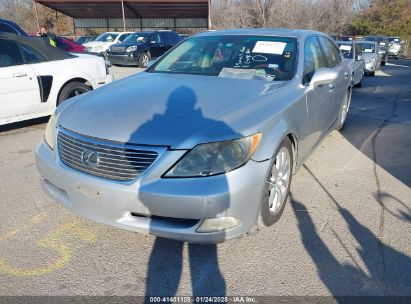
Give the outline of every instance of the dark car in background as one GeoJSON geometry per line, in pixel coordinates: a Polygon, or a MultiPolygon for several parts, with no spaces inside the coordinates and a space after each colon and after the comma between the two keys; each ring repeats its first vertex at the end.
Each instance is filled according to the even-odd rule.
{"type": "Polygon", "coordinates": [[[389,52],[388,54],[388,52],[389,42],[386,36],[366,36],[362,39],[365,41],[373,41],[377,42],[378,46],[378,53],[381,54],[381,66],[385,66],[388,61],[389,52]]]}
{"type": "Polygon", "coordinates": [[[0,32],[10,33],[22,36],[28,36],[26,32],[19,26],[15,23],[11,21],[3,19],[0,19],[0,32]]]}
{"type": "Polygon", "coordinates": [[[181,37],[178,33],[171,31],[155,31],[151,32],[137,32],[129,36],[123,42],[111,46],[108,51],[107,57],[111,64],[116,65],[138,66],[142,68],[146,68],[149,61],[159,57],[162,55],[175,45],[181,41],[181,37]]]}
{"type": "Polygon", "coordinates": [[[88,36],[81,36],[76,39],[75,42],[79,44],[83,44],[91,41],[94,41],[97,36],[95,35],[92,35],[88,36]]]}

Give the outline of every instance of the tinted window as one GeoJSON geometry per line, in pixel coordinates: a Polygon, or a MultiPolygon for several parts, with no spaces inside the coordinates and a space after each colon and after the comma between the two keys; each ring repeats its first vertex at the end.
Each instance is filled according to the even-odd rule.
{"type": "Polygon", "coordinates": [[[312,37],[306,40],[304,51],[304,64],[303,79],[303,83],[306,84],[310,82],[316,70],[322,67],[326,67],[325,59],[324,58],[318,41],[316,37],[312,37]]]}
{"type": "Polygon", "coordinates": [[[297,41],[293,38],[284,37],[233,35],[223,35],[219,36],[200,36],[191,38],[186,40],[161,60],[151,71],[157,72],[189,74],[216,76],[230,78],[236,78],[265,80],[269,81],[276,80],[290,80],[294,74],[296,63],[296,57],[297,41]]]}
{"type": "Polygon", "coordinates": [[[5,32],[9,33],[18,34],[18,33],[15,29],[8,25],[4,23],[1,23],[0,21],[0,32],[5,32]]]}
{"type": "Polygon", "coordinates": [[[119,41],[121,42],[125,40],[125,39],[131,35],[130,33],[128,34],[124,34],[119,37],[119,41]]]}
{"type": "Polygon", "coordinates": [[[23,53],[23,57],[24,56],[27,63],[36,63],[46,61],[46,59],[44,56],[34,49],[28,46],[23,44],[22,46],[21,44],[21,49],[23,53]]]}
{"type": "Polygon", "coordinates": [[[151,41],[152,41],[156,43],[160,43],[161,41],[160,37],[158,33],[154,33],[151,37],[151,41]]]}
{"type": "Polygon", "coordinates": [[[328,64],[327,66],[330,67],[334,67],[339,64],[341,60],[340,53],[340,52],[333,42],[327,38],[323,37],[319,37],[319,40],[321,45],[324,52],[324,54],[328,64]]]}
{"type": "Polygon", "coordinates": [[[24,63],[21,54],[20,50],[16,42],[12,41],[2,40],[0,40],[0,67],[12,66],[16,65],[20,65],[24,63]]]}

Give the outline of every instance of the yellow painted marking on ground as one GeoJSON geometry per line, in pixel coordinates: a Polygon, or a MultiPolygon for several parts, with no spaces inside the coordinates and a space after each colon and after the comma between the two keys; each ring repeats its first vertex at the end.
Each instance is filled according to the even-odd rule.
{"type": "MultiPolygon", "coordinates": [[[[35,276],[47,274],[63,267],[70,259],[72,255],[72,251],[71,244],[67,241],[61,239],[69,233],[86,242],[95,242],[97,238],[94,232],[82,226],[76,221],[71,222],[67,223],[60,226],[46,237],[37,241],[36,246],[44,250],[50,250],[55,251],[58,255],[57,259],[43,267],[27,269],[14,267],[2,259],[0,257],[0,271],[17,276],[35,276]]],[[[0,237],[0,240],[4,240],[11,237],[33,225],[38,223],[45,219],[44,213],[30,219],[30,223],[5,233],[4,236],[0,237]]]]}
{"type": "Polygon", "coordinates": [[[8,231],[2,235],[0,235],[0,241],[2,241],[8,239],[21,232],[45,220],[48,216],[49,215],[45,212],[44,212],[32,217],[29,222],[29,223],[23,225],[12,230],[8,231]]]}

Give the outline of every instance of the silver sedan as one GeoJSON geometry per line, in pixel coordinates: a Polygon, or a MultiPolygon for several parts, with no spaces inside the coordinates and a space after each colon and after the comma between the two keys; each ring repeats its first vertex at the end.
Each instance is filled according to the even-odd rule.
{"type": "Polygon", "coordinates": [[[350,71],[335,43],[324,34],[312,30],[233,30],[202,33],[183,41],[143,72],[106,86],[101,89],[76,97],[60,105],[50,120],[44,137],[36,151],[37,167],[41,175],[44,189],[56,201],[80,215],[102,223],[125,229],[179,240],[202,243],[222,242],[246,234],[255,229],[256,225],[271,226],[279,219],[287,202],[292,176],[323,138],[333,130],[342,128],[349,108],[351,97],[350,71]]]}

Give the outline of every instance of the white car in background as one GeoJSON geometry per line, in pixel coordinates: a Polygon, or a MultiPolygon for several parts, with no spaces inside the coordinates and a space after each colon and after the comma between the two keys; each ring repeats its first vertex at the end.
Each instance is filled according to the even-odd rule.
{"type": "Polygon", "coordinates": [[[100,35],[94,40],[83,44],[89,52],[104,53],[109,49],[109,47],[113,45],[121,42],[134,32],[107,32],[100,35]]]}
{"type": "Polygon", "coordinates": [[[343,54],[344,60],[348,63],[351,73],[351,81],[353,86],[361,87],[363,78],[365,73],[365,61],[363,58],[361,45],[356,41],[337,41],[336,43],[339,47],[342,54],[343,54]]]}
{"type": "Polygon", "coordinates": [[[104,58],[86,54],[70,54],[46,44],[43,39],[32,37],[26,37],[5,33],[0,33],[0,125],[50,115],[54,112],[57,105],[70,98],[100,87],[105,84],[113,81],[113,76],[109,74],[104,58]]]}

